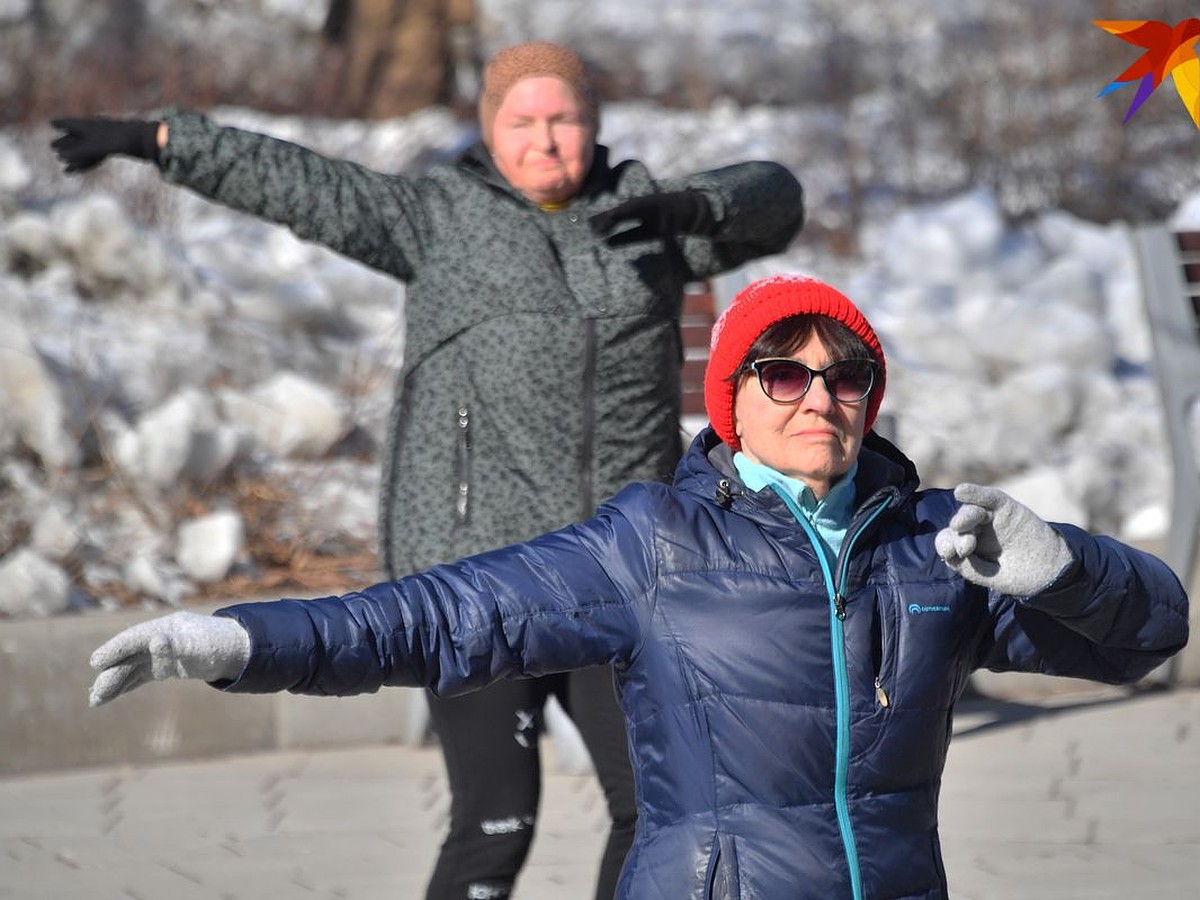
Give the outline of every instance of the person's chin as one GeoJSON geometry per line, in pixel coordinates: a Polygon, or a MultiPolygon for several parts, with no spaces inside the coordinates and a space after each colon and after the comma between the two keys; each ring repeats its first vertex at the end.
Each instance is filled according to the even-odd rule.
{"type": "Polygon", "coordinates": [[[810,442],[799,452],[793,456],[801,468],[814,473],[830,473],[841,467],[844,461],[844,454],[842,446],[836,441],[810,442]]]}
{"type": "Polygon", "coordinates": [[[562,203],[569,199],[573,196],[573,192],[565,185],[557,184],[538,186],[532,190],[531,195],[537,198],[535,202],[542,203],[562,203]]]}

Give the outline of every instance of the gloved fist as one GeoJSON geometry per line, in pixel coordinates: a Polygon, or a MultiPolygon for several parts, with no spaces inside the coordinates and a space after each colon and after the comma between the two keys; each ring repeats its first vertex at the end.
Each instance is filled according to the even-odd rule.
{"type": "Polygon", "coordinates": [[[972,484],[959,484],[953,495],[963,504],[935,538],[936,551],[949,566],[969,581],[1003,594],[1024,597],[1038,593],[1056,580],[1074,559],[1064,539],[1049,525],[1029,509],[998,489],[972,484]]]}
{"type": "Polygon", "coordinates": [[[711,235],[716,228],[709,200],[698,190],[685,190],[639,197],[627,200],[610,210],[598,213],[589,218],[589,223],[595,233],[604,238],[609,246],[616,247],[638,242],[682,234],[711,235]],[[614,229],[631,224],[635,226],[618,231],[614,229]]]}
{"type": "Polygon", "coordinates": [[[159,121],[123,120],[102,117],[60,118],[51,121],[52,126],[66,132],[52,142],[51,146],[64,164],[66,173],[82,172],[91,169],[111,154],[121,154],[157,162],[159,150],[157,140],[159,121]]]}
{"type": "Polygon", "coordinates": [[[234,679],[240,675],[250,657],[250,638],[245,629],[234,619],[180,611],[133,626],[119,633],[97,649],[91,656],[91,666],[99,672],[89,693],[89,706],[98,706],[149,681],[173,678],[191,678],[212,681],[234,679]]]}

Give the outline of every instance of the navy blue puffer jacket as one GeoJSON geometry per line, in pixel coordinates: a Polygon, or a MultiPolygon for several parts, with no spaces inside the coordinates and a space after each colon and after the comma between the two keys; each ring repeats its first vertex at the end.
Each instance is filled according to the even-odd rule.
{"type": "Polygon", "coordinates": [[[224,689],[346,695],[393,685],[426,685],[449,694],[505,677],[534,675],[603,663],[616,665],[637,781],[638,831],[622,875],[618,897],[633,900],[828,898],[942,898],[947,891],[937,832],[937,796],[950,735],[952,708],[975,668],[1042,672],[1114,682],[1136,680],[1185,644],[1188,598],[1164,563],[1117,542],[1057,524],[1076,561],[1046,592],[1025,599],[997,596],[966,582],[939,561],[933,539],[958,506],[948,490],[918,491],[915,468],[893,446],[871,434],[860,455],[856,512],[837,563],[828,566],[816,555],[811,535],[772,491],[746,492],[736,477],[729,450],[708,429],[695,440],[672,485],[631,485],[584,524],[339,598],[240,605],[223,610],[250,630],[254,652],[243,675],[224,689]]]}

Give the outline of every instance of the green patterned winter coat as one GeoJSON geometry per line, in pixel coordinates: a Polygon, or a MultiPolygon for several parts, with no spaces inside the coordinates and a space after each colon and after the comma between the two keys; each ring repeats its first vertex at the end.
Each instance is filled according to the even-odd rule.
{"type": "Polygon", "coordinates": [[[633,480],[669,480],[681,453],[679,426],[681,345],[679,323],[684,285],[786,248],[803,224],[802,190],[794,175],[773,162],[752,162],[659,182],[636,160],[610,166],[605,148],[597,146],[594,165],[579,195],[560,211],[546,213],[520,195],[497,173],[481,144],[416,178],[382,174],[353,163],[330,159],[292,143],[217,124],[197,113],[175,112],[166,115],[170,137],[159,162],[166,178],[225,205],[287,226],[294,232],[407,283],[405,346],[383,463],[380,528],[381,563],[391,577],[531,537],[591,515],[596,505],[633,480]],[[719,223],[714,237],[645,242],[612,249],[591,232],[587,217],[631,197],[686,188],[703,190],[719,223]]]}

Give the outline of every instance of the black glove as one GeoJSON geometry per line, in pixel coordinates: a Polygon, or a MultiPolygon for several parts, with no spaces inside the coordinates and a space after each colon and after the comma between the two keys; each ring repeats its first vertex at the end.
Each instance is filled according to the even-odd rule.
{"type": "Polygon", "coordinates": [[[104,117],[60,118],[51,121],[52,126],[65,132],[50,144],[64,165],[67,173],[82,172],[91,169],[111,154],[122,154],[158,163],[159,151],[157,143],[158,121],[113,119],[104,117]]]}
{"type": "Polygon", "coordinates": [[[610,210],[590,216],[589,224],[596,233],[604,238],[608,245],[614,247],[682,234],[712,235],[716,226],[709,201],[699,190],[684,190],[629,199],[610,210]],[[618,226],[635,223],[635,227],[613,232],[618,226]]]}

